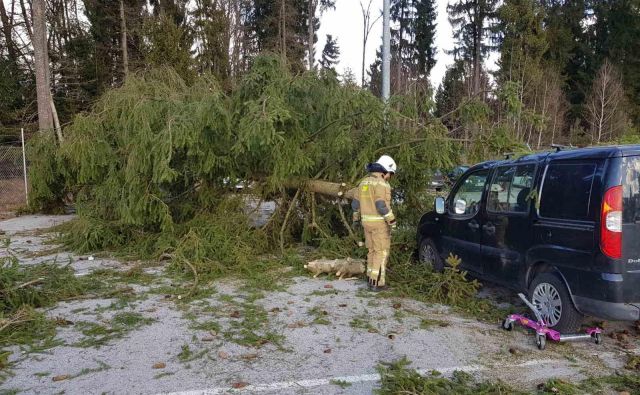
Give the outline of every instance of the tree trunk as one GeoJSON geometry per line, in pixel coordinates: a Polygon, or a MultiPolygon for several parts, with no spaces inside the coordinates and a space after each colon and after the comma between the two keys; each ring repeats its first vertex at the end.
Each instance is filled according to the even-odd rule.
{"type": "Polygon", "coordinates": [[[287,48],[286,31],[286,0],[281,0],[280,9],[280,52],[283,62],[287,63],[286,62],[287,58],[287,54],[286,52],[287,48]]]}
{"type": "Polygon", "coordinates": [[[308,35],[307,39],[308,51],[308,58],[309,70],[315,69],[315,54],[314,47],[315,29],[314,22],[317,5],[317,0],[308,0],[308,35]]]}
{"type": "Polygon", "coordinates": [[[474,18],[475,18],[475,30],[474,34],[473,63],[473,93],[474,97],[479,94],[480,90],[480,86],[482,54],[481,53],[482,38],[483,18],[481,18],[479,11],[479,6],[476,6],[475,10],[476,10],[474,18]]]}
{"type": "Polygon", "coordinates": [[[24,1],[25,0],[20,0],[20,4],[23,17],[28,35],[31,40],[33,40],[33,32],[31,26],[31,24],[29,20],[28,15],[24,1]]]}
{"type": "Polygon", "coordinates": [[[290,189],[299,189],[301,188],[309,192],[321,194],[326,196],[338,198],[353,199],[355,195],[355,188],[344,183],[337,183],[320,180],[291,180],[284,186],[290,189]]]}
{"type": "Polygon", "coordinates": [[[473,71],[473,93],[474,97],[479,94],[480,90],[481,66],[480,42],[480,40],[476,36],[474,45],[475,45],[474,51],[473,66],[474,70],[473,71]]]}
{"type": "Polygon", "coordinates": [[[362,59],[361,78],[361,86],[364,87],[365,83],[365,73],[366,51],[366,46],[368,37],[367,30],[368,25],[367,27],[368,20],[365,18],[364,22],[363,37],[362,59]]]}
{"type": "Polygon", "coordinates": [[[44,0],[33,0],[32,9],[34,57],[36,82],[39,127],[40,131],[50,130],[54,129],[54,125],[51,100],[49,67],[47,41],[45,14],[45,4],[44,0]]]}
{"type": "Polygon", "coordinates": [[[16,65],[18,61],[18,51],[13,40],[12,33],[12,27],[8,15],[4,6],[4,0],[0,2],[0,20],[3,26],[3,32],[5,37],[5,41],[8,53],[11,60],[16,65]]]}
{"type": "Polygon", "coordinates": [[[127,31],[125,13],[123,0],[120,0],[120,8],[121,30],[121,46],[122,54],[123,68],[124,78],[126,78],[129,72],[128,57],[127,31]]]}
{"type": "Polygon", "coordinates": [[[60,122],[59,120],[57,111],[52,97],[50,95],[50,104],[54,127],[58,141],[61,142],[63,141],[63,137],[62,135],[60,122]]]}

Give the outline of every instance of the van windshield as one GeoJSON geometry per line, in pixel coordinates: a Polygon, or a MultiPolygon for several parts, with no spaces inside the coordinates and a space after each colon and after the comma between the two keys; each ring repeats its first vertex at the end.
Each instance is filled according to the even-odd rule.
{"type": "Polygon", "coordinates": [[[626,174],[624,182],[623,205],[624,209],[623,214],[623,223],[640,223],[640,157],[636,156],[634,157],[628,157],[624,158],[624,163],[626,170],[626,174]]]}

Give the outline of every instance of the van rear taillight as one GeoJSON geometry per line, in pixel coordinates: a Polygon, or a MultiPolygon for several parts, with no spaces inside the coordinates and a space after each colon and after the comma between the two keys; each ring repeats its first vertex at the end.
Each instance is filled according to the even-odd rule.
{"type": "Polygon", "coordinates": [[[622,216],[623,202],[622,204],[623,191],[622,186],[615,186],[606,191],[603,202],[601,214],[601,238],[600,242],[602,252],[609,257],[615,259],[621,258],[622,254],[622,216]]]}

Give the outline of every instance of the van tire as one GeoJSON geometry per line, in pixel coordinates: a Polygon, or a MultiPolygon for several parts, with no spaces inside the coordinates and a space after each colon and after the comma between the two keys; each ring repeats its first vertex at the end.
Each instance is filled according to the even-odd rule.
{"type": "Polygon", "coordinates": [[[545,272],[537,275],[533,280],[529,288],[529,297],[535,306],[534,298],[540,299],[540,294],[544,295],[550,293],[558,298],[560,302],[560,317],[554,325],[549,325],[549,327],[562,333],[574,333],[579,330],[583,320],[583,316],[575,307],[571,298],[568,289],[560,277],[552,273],[545,272]]]}
{"type": "Polygon", "coordinates": [[[439,272],[444,272],[444,263],[438,252],[437,248],[434,241],[429,238],[423,238],[420,243],[418,254],[420,264],[431,267],[434,271],[439,272]]]}

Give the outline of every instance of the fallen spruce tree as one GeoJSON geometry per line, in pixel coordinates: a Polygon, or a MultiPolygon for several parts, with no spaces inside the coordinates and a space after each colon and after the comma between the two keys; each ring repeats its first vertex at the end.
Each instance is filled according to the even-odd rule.
{"type": "Polygon", "coordinates": [[[455,162],[456,148],[446,137],[446,129],[438,120],[425,126],[405,115],[412,112],[408,103],[397,103],[385,112],[384,104],[368,91],[340,83],[332,73],[291,75],[276,57],[265,56],[256,59],[251,70],[231,92],[225,93],[211,76],[204,75],[188,85],[170,69],[157,69],[133,76],[121,87],[106,93],[89,113],[78,115],[66,129],[64,142],[57,144],[52,136],[42,135],[32,148],[31,184],[31,206],[38,210],[54,208],[69,194],[73,194],[79,218],[69,235],[73,246],[81,250],[110,249],[144,241],[144,252],[159,254],[178,247],[177,243],[200,222],[220,227],[240,238],[244,235],[229,228],[246,229],[244,205],[232,202],[229,192],[238,179],[251,187],[248,193],[261,199],[276,201],[278,211],[261,231],[268,242],[279,240],[284,224],[285,242],[300,240],[304,228],[312,227],[313,233],[344,234],[345,230],[334,200],[314,196],[314,181],[338,182],[338,189],[354,184],[364,175],[364,165],[384,153],[394,155],[401,169],[395,182],[396,196],[406,205],[420,209],[430,169],[448,167],[455,162]]]}
{"type": "MultiPolygon", "coordinates": [[[[296,262],[302,267],[297,250],[290,254],[291,248],[305,244],[315,246],[318,256],[364,258],[366,251],[353,242],[362,237],[350,230],[350,189],[365,173],[365,165],[383,153],[392,155],[399,164],[399,172],[394,180],[396,211],[406,230],[395,236],[391,265],[399,282],[416,277],[410,261],[415,245],[415,222],[433,200],[425,195],[431,169],[448,167],[456,161],[457,148],[438,119],[426,125],[412,119],[412,101],[399,98],[388,108],[368,91],[339,82],[333,74],[307,73],[293,77],[275,56],[256,59],[252,69],[232,92],[223,92],[213,78],[205,75],[188,85],[169,69],[152,70],[129,78],[124,85],[105,94],[89,113],[79,115],[65,130],[65,140],[59,146],[52,136],[42,135],[31,147],[31,207],[40,211],[57,207],[69,196],[73,196],[79,218],[61,229],[63,243],[78,252],[105,251],[136,259],[168,259],[168,270],[192,279],[192,291],[200,283],[227,275],[268,276],[278,264],[296,262]],[[274,211],[259,228],[251,225],[252,210],[258,210],[263,202],[274,202],[274,211]],[[236,180],[246,186],[240,194],[233,190],[236,180]]],[[[397,287],[401,293],[423,292],[432,282],[427,272],[415,286],[397,287]]],[[[473,294],[478,287],[474,284],[464,285],[464,274],[455,271],[450,274],[473,294]]]]}

